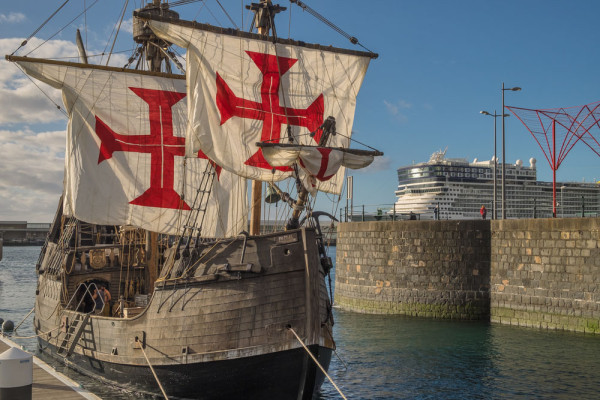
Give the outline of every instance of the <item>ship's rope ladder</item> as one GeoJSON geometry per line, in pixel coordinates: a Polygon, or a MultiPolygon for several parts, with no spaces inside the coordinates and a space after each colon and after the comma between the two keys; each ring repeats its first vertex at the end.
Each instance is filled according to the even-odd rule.
{"type": "Polygon", "coordinates": [[[193,257],[189,257],[190,253],[190,248],[197,245],[202,239],[202,230],[209,200],[212,189],[216,171],[213,165],[209,162],[202,173],[201,181],[196,192],[195,197],[186,221],[183,226],[183,230],[177,241],[175,252],[176,258],[180,256],[187,260],[183,268],[187,268],[192,261],[193,257]]]}
{"type": "Polygon", "coordinates": [[[58,274],[65,260],[65,256],[69,253],[69,245],[78,224],[76,218],[72,217],[66,220],[64,225],[56,247],[48,256],[47,254],[48,260],[44,272],[51,274],[58,274]]]}

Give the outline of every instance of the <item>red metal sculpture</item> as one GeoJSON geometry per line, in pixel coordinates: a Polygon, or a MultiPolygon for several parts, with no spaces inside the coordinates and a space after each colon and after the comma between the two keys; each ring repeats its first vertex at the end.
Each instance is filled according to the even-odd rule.
{"type": "Polygon", "coordinates": [[[600,101],[582,106],[575,107],[548,109],[528,109],[509,106],[504,106],[523,123],[532,135],[542,150],[553,172],[553,216],[556,217],[556,172],[569,152],[578,141],[582,141],[600,157],[600,101]],[[559,149],[556,144],[560,143],[559,149]]]}

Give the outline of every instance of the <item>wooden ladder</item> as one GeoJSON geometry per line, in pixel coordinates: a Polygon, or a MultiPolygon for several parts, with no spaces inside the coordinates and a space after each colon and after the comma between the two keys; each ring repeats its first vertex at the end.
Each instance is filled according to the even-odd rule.
{"type": "Polygon", "coordinates": [[[57,353],[63,355],[65,358],[71,355],[83,332],[85,327],[89,321],[90,315],[88,314],[77,314],[75,318],[72,323],[68,327],[65,336],[61,344],[58,349],[57,353]]]}

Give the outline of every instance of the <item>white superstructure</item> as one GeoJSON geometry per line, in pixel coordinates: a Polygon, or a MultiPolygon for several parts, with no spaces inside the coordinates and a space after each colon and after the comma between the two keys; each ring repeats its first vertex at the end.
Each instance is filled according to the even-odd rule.
{"type": "MultiPolygon", "coordinates": [[[[494,160],[469,162],[465,159],[445,158],[445,150],[433,153],[429,161],[399,168],[398,173],[399,186],[395,193],[398,198],[391,213],[402,214],[414,213],[420,215],[420,219],[436,219],[436,206],[439,211],[439,219],[472,219],[481,218],[480,209],[483,204],[487,208],[487,219],[493,218],[494,160]]],[[[506,218],[544,218],[552,216],[552,182],[537,181],[536,160],[531,157],[529,166],[524,166],[520,159],[514,164],[505,164],[505,174],[506,218]]],[[[557,182],[557,217],[565,217],[596,216],[600,211],[600,185],[592,183],[557,182]]],[[[501,164],[497,163],[496,171],[497,187],[497,217],[502,219],[501,202],[501,164]]]]}

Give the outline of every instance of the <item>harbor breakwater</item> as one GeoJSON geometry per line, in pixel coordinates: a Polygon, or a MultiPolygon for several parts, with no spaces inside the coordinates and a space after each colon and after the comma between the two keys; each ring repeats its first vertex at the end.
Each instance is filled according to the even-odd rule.
{"type": "Polygon", "coordinates": [[[410,221],[343,223],[338,225],[335,303],[340,308],[364,313],[395,314],[440,318],[475,320],[488,319],[492,322],[511,325],[595,333],[600,335],[600,218],[572,218],[568,219],[477,220],[449,221],[410,221]]]}

